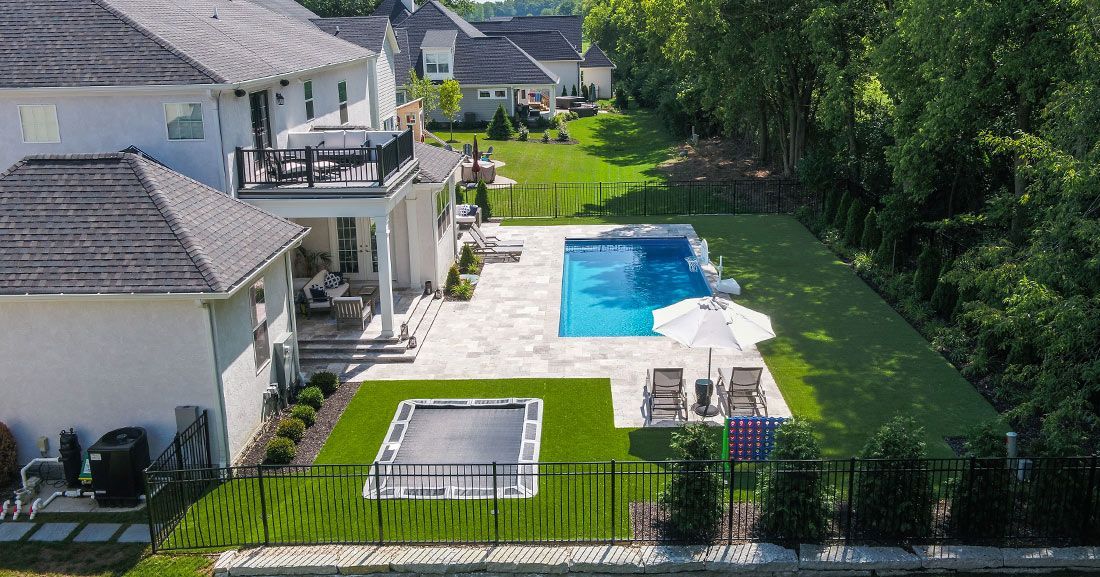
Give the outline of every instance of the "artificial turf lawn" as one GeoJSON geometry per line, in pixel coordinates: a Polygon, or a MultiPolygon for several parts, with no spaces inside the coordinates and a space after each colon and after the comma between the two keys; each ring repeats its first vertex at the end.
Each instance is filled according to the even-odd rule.
{"type": "Polygon", "coordinates": [[[693,225],[697,234],[708,241],[713,262],[725,256],[726,276],[735,277],[744,289],[737,302],[771,316],[777,337],[758,345],[792,413],[815,422],[827,457],[847,457],[856,454],[874,431],[895,415],[912,415],[925,430],[930,457],[954,456],[943,437],[963,434],[970,425],[996,417],[995,411],[957,371],[889,305],[794,218],[770,215],[740,215],[736,216],[691,217],[605,218],[505,221],[510,225],[610,223],[687,223],[693,225]]]}
{"type": "Polygon", "coordinates": [[[128,544],[36,543],[4,543],[4,553],[0,555],[0,577],[76,577],[196,577],[208,575],[212,559],[197,555],[146,555],[148,546],[128,544]]]}
{"type": "MultiPolygon", "coordinates": [[[[521,183],[584,182],[634,182],[661,178],[656,166],[672,157],[677,140],[666,131],[659,116],[649,111],[636,110],[619,114],[601,114],[568,122],[568,131],[578,144],[570,145],[541,142],[542,131],[532,130],[529,142],[488,140],[483,130],[454,130],[455,148],[461,149],[461,144],[473,143],[473,136],[477,133],[480,151],[485,152],[491,145],[494,149],[493,159],[503,161],[507,164],[497,173],[521,183]]],[[[450,132],[445,126],[434,132],[441,139],[450,139],[450,132]]],[[[550,129],[551,138],[557,137],[557,130],[550,129]]]]}

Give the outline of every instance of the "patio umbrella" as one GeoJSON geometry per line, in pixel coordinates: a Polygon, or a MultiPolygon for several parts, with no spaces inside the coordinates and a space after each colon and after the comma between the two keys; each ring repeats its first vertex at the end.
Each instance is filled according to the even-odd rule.
{"type": "Polygon", "coordinates": [[[702,298],[691,298],[653,311],[653,331],[671,338],[690,348],[708,347],[708,379],[710,378],[713,348],[735,349],[740,350],[775,336],[769,316],[726,300],[711,296],[702,298]]]}
{"type": "Polygon", "coordinates": [[[474,177],[474,181],[477,182],[479,179],[479,174],[481,169],[479,163],[479,159],[480,157],[476,135],[474,135],[473,148],[472,152],[473,160],[472,172],[474,177]]]}

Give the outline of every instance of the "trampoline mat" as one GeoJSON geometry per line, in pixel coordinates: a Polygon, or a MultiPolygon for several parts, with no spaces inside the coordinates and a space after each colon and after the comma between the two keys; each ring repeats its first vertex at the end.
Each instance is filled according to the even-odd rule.
{"type": "Polygon", "coordinates": [[[519,459],[522,439],[525,410],[520,406],[506,408],[488,407],[418,407],[413,414],[393,464],[461,464],[465,463],[484,464],[495,462],[514,463],[519,459]]]}

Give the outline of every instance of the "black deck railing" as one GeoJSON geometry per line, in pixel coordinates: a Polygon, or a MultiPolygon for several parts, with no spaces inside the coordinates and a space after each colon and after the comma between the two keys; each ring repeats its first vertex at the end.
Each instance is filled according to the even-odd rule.
{"type": "Polygon", "coordinates": [[[239,147],[234,150],[238,189],[257,188],[339,186],[384,187],[392,176],[414,159],[412,130],[406,130],[383,144],[350,148],[337,148],[321,147],[249,149],[239,147]]]}
{"type": "Polygon", "coordinates": [[[672,486],[689,481],[694,488],[688,515],[705,515],[714,541],[818,542],[1012,544],[1100,544],[1097,522],[1097,465],[1095,457],[1030,460],[976,459],[781,461],[753,461],[543,463],[536,465],[538,493],[515,496],[517,466],[496,463],[477,465],[360,465],[258,466],[150,473],[150,511],[156,550],[300,544],[644,542],[679,542],[667,496],[672,486]],[[408,492],[387,492],[393,487],[413,487],[423,495],[446,495],[450,498],[408,498],[408,492]],[[793,533],[811,526],[819,527],[813,535],[793,533]],[[793,515],[799,522],[783,523],[793,515]]]}
{"type": "MultiPolygon", "coordinates": [[[[678,215],[779,214],[792,214],[804,206],[816,212],[820,210],[820,195],[808,191],[796,180],[744,179],[718,182],[604,182],[489,185],[488,197],[491,218],[548,218],[601,216],[616,217],[678,215]]],[[[464,195],[464,202],[475,203],[475,193],[471,190],[464,195]]]]}

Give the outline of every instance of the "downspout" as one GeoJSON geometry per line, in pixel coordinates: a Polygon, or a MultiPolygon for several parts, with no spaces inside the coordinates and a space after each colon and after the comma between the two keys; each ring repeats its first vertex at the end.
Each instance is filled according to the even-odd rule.
{"type": "Polygon", "coordinates": [[[216,106],[218,126],[219,148],[219,162],[226,193],[235,198],[236,196],[236,191],[230,176],[231,173],[226,166],[227,160],[227,152],[225,148],[224,127],[222,112],[221,100],[220,100],[222,92],[218,91],[214,97],[216,106]]]}
{"type": "MultiPolygon", "coordinates": [[[[293,285],[292,252],[296,247],[291,247],[284,256],[285,261],[287,289],[286,302],[289,313],[289,327],[295,344],[294,349],[294,360],[293,365],[296,371],[301,372],[300,360],[298,354],[298,335],[296,321],[295,291],[293,285]]],[[[293,383],[297,384],[297,379],[298,375],[293,375],[293,383]]]]}
{"type": "Polygon", "coordinates": [[[207,318],[210,331],[210,340],[213,359],[213,369],[220,415],[221,443],[223,447],[223,457],[220,463],[221,466],[228,466],[230,462],[229,458],[230,447],[223,379],[221,374],[217,343],[217,322],[211,303],[203,301],[201,305],[207,309],[207,318]]]}

